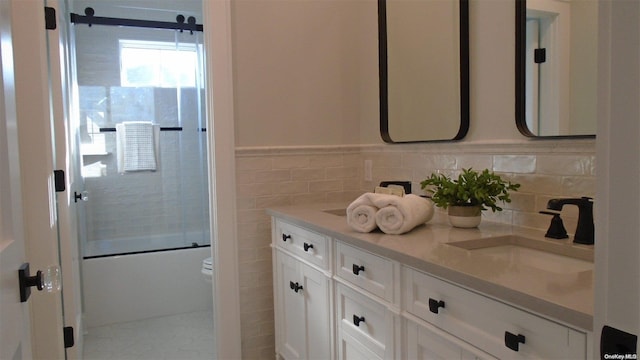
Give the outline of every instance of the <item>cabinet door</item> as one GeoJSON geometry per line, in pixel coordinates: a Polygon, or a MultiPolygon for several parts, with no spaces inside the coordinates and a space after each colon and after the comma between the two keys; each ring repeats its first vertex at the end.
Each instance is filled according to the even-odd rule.
{"type": "Polygon", "coordinates": [[[298,262],[294,259],[279,252],[276,252],[276,264],[277,268],[276,289],[277,294],[276,298],[277,316],[276,322],[278,338],[278,350],[285,359],[300,359],[305,358],[305,350],[304,298],[301,291],[296,292],[291,288],[290,284],[300,283],[298,267],[298,262]]]}
{"type": "Polygon", "coordinates": [[[304,313],[300,314],[299,321],[304,322],[304,334],[306,334],[306,359],[331,359],[331,349],[330,338],[331,334],[330,321],[331,314],[330,309],[330,279],[320,272],[300,262],[300,277],[302,284],[301,297],[303,301],[304,313]]]}
{"type": "Polygon", "coordinates": [[[292,257],[276,251],[276,318],[277,350],[284,359],[331,359],[330,299],[329,284],[330,279],[320,272],[292,257]]]}

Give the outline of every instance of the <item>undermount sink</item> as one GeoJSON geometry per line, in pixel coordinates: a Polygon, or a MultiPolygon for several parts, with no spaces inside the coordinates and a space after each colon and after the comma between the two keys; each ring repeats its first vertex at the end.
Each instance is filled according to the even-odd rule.
{"type": "Polygon", "coordinates": [[[550,241],[542,241],[514,235],[502,236],[447,243],[450,245],[465,249],[475,254],[479,254],[504,261],[509,264],[522,265],[550,272],[562,274],[593,270],[593,249],[578,247],[565,243],[554,243],[550,241]]]}
{"type": "Polygon", "coordinates": [[[323,210],[323,212],[338,216],[346,216],[346,208],[342,208],[340,209],[333,209],[323,210]]]}

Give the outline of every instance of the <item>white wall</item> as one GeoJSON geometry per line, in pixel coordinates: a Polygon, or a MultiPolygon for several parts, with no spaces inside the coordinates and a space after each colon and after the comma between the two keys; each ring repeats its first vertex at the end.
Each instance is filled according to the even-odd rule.
{"type": "MultiPolygon", "coordinates": [[[[233,33],[236,89],[236,145],[243,146],[334,145],[341,144],[371,144],[382,143],[379,133],[377,1],[267,1],[248,0],[233,2],[233,33]]],[[[515,61],[515,32],[510,30],[515,27],[515,4],[509,1],[489,1],[471,0],[470,5],[470,88],[471,108],[470,130],[465,141],[523,140],[515,125],[515,61]]]]}
{"type": "Polygon", "coordinates": [[[321,145],[348,144],[379,141],[377,122],[378,118],[377,1],[260,1],[248,0],[233,2],[233,37],[234,49],[236,120],[236,146],[289,145],[321,145]]]}

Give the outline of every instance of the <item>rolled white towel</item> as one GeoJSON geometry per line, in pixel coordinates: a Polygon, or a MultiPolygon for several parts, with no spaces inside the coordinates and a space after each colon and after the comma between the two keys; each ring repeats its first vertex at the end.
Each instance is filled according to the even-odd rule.
{"type": "Polygon", "coordinates": [[[373,199],[377,196],[381,196],[379,194],[369,193],[365,193],[352,202],[347,208],[347,223],[356,231],[365,233],[370,232],[377,228],[375,216],[378,209],[373,203],[373,199]]]}
{"type": "Polygon", "coordinates": [[[387,195],[383,197],[376,197],[374,200],[374,205],[379,208],[375,216],[377,225],[385,234],[402,234],[410,231],[417,226],[427,222],[434,216],[434,207],[432,201],[413,194],[409,194],[403,197],[391,195],[387,195]]]}

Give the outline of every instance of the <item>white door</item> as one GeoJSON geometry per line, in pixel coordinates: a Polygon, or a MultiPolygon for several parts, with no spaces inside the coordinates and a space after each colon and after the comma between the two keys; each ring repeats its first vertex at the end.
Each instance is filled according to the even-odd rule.
{"type": "Polygon", "coordinates": [[[12,53],[11,24],[10,10],[7,1],[1,0],[0,5],[0,85],[0,143],[0,359],[18,359],[31,358],[30,325],[29,303],[21,303],[18,282],[17,271],[21,264],[25,262],[25,248],[22,230],[22,213],[19,164],[16,124],[16,116],[12,53]]]}
{"type": "MultiPolygon", "coordinates": [[[[1,0],[9,2],[11,11],[14,67],[18,142],[21,167],[22,215],[26,253],[33,272],[54,265],[59,265],[59,256],[57,218],[55,197],[53,148],[54,144],[51,122],[51,100],[47,50],[47,34],[45,29],[44,8],[44,1],[1,0]]],[[[32,353],[34,358],[53,359],[65,359],[63,335],[62,300],[60,293],[44,293],[35,291],[30,297],[32,353]]]]}

